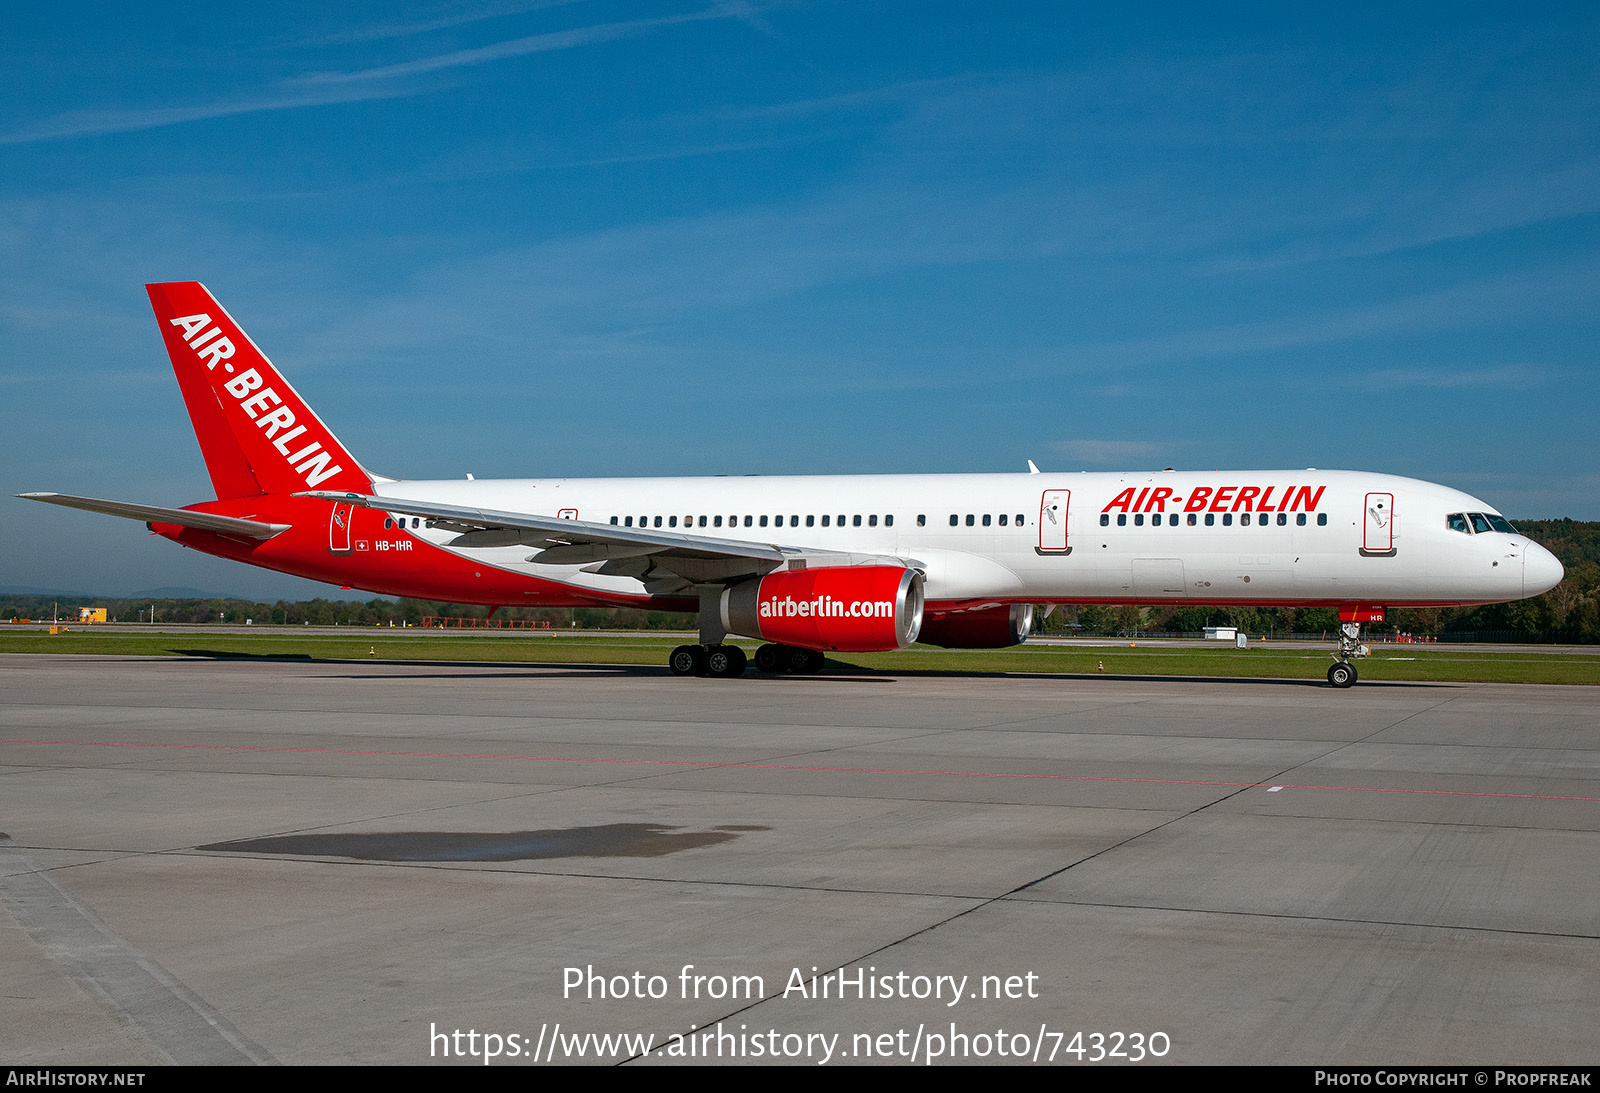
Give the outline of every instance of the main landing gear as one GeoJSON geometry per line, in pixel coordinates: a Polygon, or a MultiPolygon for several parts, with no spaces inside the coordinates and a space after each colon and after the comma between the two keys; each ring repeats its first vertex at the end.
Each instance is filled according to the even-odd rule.
{"type": "MultiPolygon", "coordinates": [[[[669,658],[670,669],[677,676],[709,676],[715,678],[734,678],[743,674],[747,666],[747,656],[738,646],[719,644],[685,645],[675,648],[669,658]]],[[[781,674],[787,671],[797,674],[816,674],[823,667],[824,655],[818,651],[766,643],[758,649],[754,657],[755,666],[766,674],[781,674]]]]}
{"type": "Polygon", "coordinates": [[[675,648],[669,658],[669,665],[673,674],[683,676],[709,676],[717,678],[734,678],[743,674],[747,665],[746,653],[737,646],[718,644],[706,645],[685,645],[675,648]]]}
{"type": "MultiPolygon", "coordinates": [[[[715,586],[703,589],[700,596],[699,623],[699,644],[675,647],[668,659],[672,673],[681,676],[708,676],[716,678],[734,678],[743,674],[747,666],[746,653],[738,647],[722,642],[729,635],[721,618],[720,605],[721,587],[715,586]]],[[[822,669],[824,656],[820,651],[767,643],[759,648],[754,657],[756,665],[763,673],[780,674],[785,671],[801,674],[814,674],[822,669]]]]}
{"type": "Polygon", "coordinates": [[[760,647],[755,654],[755,665],[764,673],[781,674],[787,671],[796,674],[815,674],[821,671],[825,657],[820,651],[774,644],[767,644],[760,647]]]}
{"type": "Polygon", "coordinates": [[[1350,661],[1370,655],[1369,647],[1359,642],[1361,623],[1353,621],[1342,622],[1338,643],[1338,652],[1334,654],[1336,662],[1328,671],[1327,676],[1330,685],[1336,688],[1348,688],[1354,685],[1358,677],[1356,666],[1350,661]]]}

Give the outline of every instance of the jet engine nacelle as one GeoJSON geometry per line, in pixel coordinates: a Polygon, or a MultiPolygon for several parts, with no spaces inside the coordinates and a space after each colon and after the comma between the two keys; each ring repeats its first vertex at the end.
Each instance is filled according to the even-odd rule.
{"type": "Polygon", "coordinates": [[[1000,648],[1023,643],[1029,635],[1033,618],[1033,605],[1029,604],[998,606],[975,611],[951,613],[927,619],[923,625],[919,640],[924,643],[949,648],[1000,648]]]}
{"type": "Polygon", "coordinates": [[[855,652],[882,651],[906,648],[916,641],[922,625],[924,580],[921,572],[894,566],[843,566],[780,571],[730,587],[721,596],[721,620],[728,632],[790,646],[815,650],[855,652]]]}

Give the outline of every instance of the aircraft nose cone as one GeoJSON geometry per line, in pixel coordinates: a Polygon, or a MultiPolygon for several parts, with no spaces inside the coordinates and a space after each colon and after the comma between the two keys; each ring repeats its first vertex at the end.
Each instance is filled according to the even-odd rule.
{"type": "Polygon", "coordinates": [[[1525,597],[1535,596],[1554,588],[1564,578],[1564,568],[1552,553],[1541,546],[1529,542],[1524,551],[1524,562],[1523,593],[1525,597]]]}

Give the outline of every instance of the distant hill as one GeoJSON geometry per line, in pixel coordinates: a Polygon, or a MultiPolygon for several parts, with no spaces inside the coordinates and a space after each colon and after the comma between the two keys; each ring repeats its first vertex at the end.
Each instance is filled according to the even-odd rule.
{"type": "MultiPolygon", "coordinates": [[[[232,593],[208,592],[190,587],[172,586],[139,590],[129,594],[111,594],[100,592],[0,585],[0,596],[47,598],[57,599],[63,602],[70,600],[79,605],[102,604],[110,601],[131,600],[214,600],[245,603],[266,602],[232,593]]],[[[393,600],[394,597],[376,595],[372,593],[352,591],[346,594],[321,597],[334,602],[348,602],[365,603],[374,599],[393,600]]]]}
{"type": "Polygon", "coordinates": [[[25,587],[21,586],[0,586],[0,595],[32,597],[47,597],[65,600],[83,601],[87,603],[97,598],[87,592],[25,587]]]}

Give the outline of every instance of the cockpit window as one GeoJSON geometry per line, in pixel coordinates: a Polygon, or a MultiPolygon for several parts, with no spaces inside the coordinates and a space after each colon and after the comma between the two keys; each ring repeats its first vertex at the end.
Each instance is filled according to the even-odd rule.
{"type": "Polygon", "coordinates": [[[1469,513],[1468,516],[1472,524],[1475,533],[1487,533],[1493,530],[1486,516],[1481,513],[1469,513]]]}
{"type": "Polygon", "coordinates": [[[1448,529],[1453,531],[1470,534],[1470,529],[1465,514],[1459,513],[1450,514],[1446,517],[1448,529]]]}
{"type": "Polygon", "coordinates": [[[1490,513],[1485,515],[1495,531],[1511,534],[1519,534],[1516,528],[1507,520],[1502,516],[1490,513]]]}

